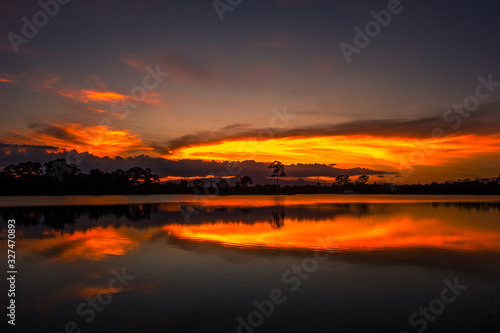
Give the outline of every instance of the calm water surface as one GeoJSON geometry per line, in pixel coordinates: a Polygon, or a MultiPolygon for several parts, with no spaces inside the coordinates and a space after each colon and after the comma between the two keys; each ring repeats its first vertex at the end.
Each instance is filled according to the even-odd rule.
{"type": "MultiPolygon", "coordinates": [[[[302,195],[282,197],[260,196],[233,196],[202,200],[199,196],[151,196],[0,197],[2,248],[6,250],[7,219],[15,219],[17,224],[16,254],[18,275],[16,295],[17,309],[16,330],[20,332],[65,332],[65,327],[83,332],[334,332],[500,332],[500,197],[462,196],[388,196],[302,195]]],[[[4,318],[6,303],[5,297],[0,300],[4,318]]]]}

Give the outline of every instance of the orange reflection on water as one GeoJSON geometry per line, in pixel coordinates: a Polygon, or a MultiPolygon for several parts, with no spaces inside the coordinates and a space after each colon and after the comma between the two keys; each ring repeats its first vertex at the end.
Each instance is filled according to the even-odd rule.
{"type": "Polygon", "coordinates": [[[359,194],[348,195],[340,194],[316,194],[313,196],[305,194],[297,194],[299,195],[285,196],[255,195],[249,200],[248,196],[225,196],[191,195],[179,196],[179,201],[183,202],[187,205],[199,205],[207,207],[224,207],[229,209],[234,208],[259,208],[279,205],[282,206],[291,206],[331,204],[372,204],[379,203],[383,204],[400,203],[443,203],[448,202],[452,203],[463,202],[479,202],[483,203],[500,201],[500,196],[477,195],[473,196],[467,195],[441,196],[431,195],[394,195],[390,194],[386,195],[382,194],[373,195],[359,194]]]}
{"type": "Polygon", "coordinates": [[[254,224],[232,223],[220,223],[197,225],[169,225],[164,227],[170,234],[181,239],[206,242],[214,242],[225,246],[250,247],[260,247],[284,249],[319,249],[335,251],[364,251],[390,249],[431,248],[437,248],[461,251],[500,250],[500,230],[483,230],[467,225],[454,225],[452,221],[435,218],[421,218],[417,219],[410,216],[401,215],[393,217],[372,216],[363,218],[347,216],[338,217],[334,220],[306,221],[300,221],[285,219],[282,229],[273,229],[268,222],[259,222],[254,224]]]}
{"type": "Polygon", "coordinates": [[[71,233],[55,231],[45,232],[45,239],[34,241],[23,241],[22,248],[29,253],[45,255],[50,260],[64,260],[68,261],[87,260],[101,260],[109,256],[116,256],[123,255],[127,252],[136,247],[142,239],[151,237],[150,233],[142,233],[130,228],[116,228],[111,225],[106,227],[98,227],[84,231],[76,231],[71,233]]]}

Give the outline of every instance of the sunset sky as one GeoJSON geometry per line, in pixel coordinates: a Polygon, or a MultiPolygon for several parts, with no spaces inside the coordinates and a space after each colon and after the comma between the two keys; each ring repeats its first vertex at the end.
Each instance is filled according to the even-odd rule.
{"type": "MultiPolygon", "coordinates": [[[[97,167],[103,170],[125,169],[132,166],[150,167],[162,177],[200,177],[225,169],[226,161],[241,162],[242,174],[259,174],[270,161],[279,160],[289,166],[287,176],[315,181],[330,181],[338,174],[371,175],[371,181],[409,183],[497,177],[500,171],[500,26],[500,1],[406,1],[330,0],[280,0],[244,1],[224,12],[211,1],[73,1],[48,8],[54,12],[32,37],[23,36],[23,25],[44,19],[37,1],[3,0],[0,18],[0,167],[29,160],[44,162],[65,157],[74,149],[80,157],[76,160],[83,171],[97,167]],[[378,28],[361,48],[355,27],[362,29],[380,12],[388,13],[388,6],[395,11],[385,26],[371,24],[378,28]],[[347,59],[340,46],[344,42],[357,49],[347,59]]],[[[218,6],[229,6],[226,0],[221,0],[218,6]]]]}

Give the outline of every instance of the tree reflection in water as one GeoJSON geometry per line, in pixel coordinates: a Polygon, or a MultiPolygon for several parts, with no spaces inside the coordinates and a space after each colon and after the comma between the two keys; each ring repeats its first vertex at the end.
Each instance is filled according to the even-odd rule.
{"type": "Polygon", "coordinates": [[[284,205],[282,205],[283,198],[277,197],[275,199],[275,205],[274,210],[272,213],[273,218],[268,220],[273,229],[279,229],[284,226],[285,210],[284,205]]]}

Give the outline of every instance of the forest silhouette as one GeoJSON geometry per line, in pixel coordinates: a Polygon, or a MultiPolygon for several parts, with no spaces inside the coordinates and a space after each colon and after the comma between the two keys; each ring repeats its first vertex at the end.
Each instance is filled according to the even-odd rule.
{"type": "Polygon", "coordinates": [[[278,161],[273,162],[269,168],[274,170],[269,178],[276,178],[276,184],[254,184],[250,176],[244,175],[237,176],[233,187],[226,179],[220,178],[199,178],[190,182],[186,180],[161,182],[160,177],[148,168],[134,167],[127,170],[118,169],[112,172],[104,172],[98,169],[93,169],[83,174],[76,164],[69,164],[63,159],[58,159],[44,164],[37,162],[25,162],[6,166],[0,173],[0,195],[90,195],[145,194],[187,194],[210,195],[243,195],[276,194],[278,189],[281,195],[304,194],[481,194],[496,195],[500,194],[500,177],[493,179],[466,179],[450,182],[423,184],[399,185],[387,183],[369,183],[369,176],[361,175],[353,180],[347,175],[338,175],[332,183],[321,183],[302,185],[279,185],[278,178],[285,176],[285,166],[278,161]]]}

